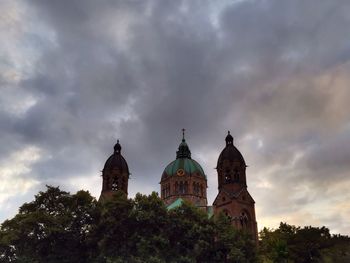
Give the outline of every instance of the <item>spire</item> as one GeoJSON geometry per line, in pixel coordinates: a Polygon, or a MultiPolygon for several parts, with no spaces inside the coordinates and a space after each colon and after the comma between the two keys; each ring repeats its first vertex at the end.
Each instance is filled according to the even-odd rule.
{"type": "Polygon", "coordinates": [[[228,134],[225,139],[226,143],[226,146],[231,145],[233,145],[233,140],[234,140],[230,133],[230,131],[228,131],[228,134]]]}
{"type": "Polygon", "coordinates": [[[182,142],[180,144],[176,153],[176,158],[191,158],[191,153],[187,144],[185,140],[185,129],[182,129],[182,136],[183,134],[182,142]]]}
{"type": "Polygon", "coordinates": [[[120,154],[121,150],[121,146],[119,142],[119,138],[117,141],[117,142],[114,147],[114,153],[116,154],[120,154]]]}

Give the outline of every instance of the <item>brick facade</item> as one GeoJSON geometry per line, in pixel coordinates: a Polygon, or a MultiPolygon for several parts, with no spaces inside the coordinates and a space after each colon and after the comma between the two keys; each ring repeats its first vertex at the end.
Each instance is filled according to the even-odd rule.
{"type": "MultiPolygon", "coordinates": [[[[240,152],[233,144],[233,137],[228,133],[226,140],[226,146],[219,156],[217,163],[218,193],[212,207],[207,206],[207,179],[202,168],[196,161],[191,158],[191,153],[183,135],[183,138],[177,152],[176,160],[170,163],[165,169],[161,178],[161,191],[160,195],[165,204],[169,206],[179,199],[186,200],[208,212],[212,210],[215,216],[222,212],[230,218],[233,226],[239,229],[244,229],[253,235],[257,241],[258,236],[257,225],[255,213],[255,201],[249,193],[247,189],[246,170],[246,164],[244,159],[240,152]]],[[[114,153],[108,159],[105,164],[102,174],[103,181],[100,199],[101,200],[110,198],[116,190],[120,190],[128,195],[128,187],[129,171],[127,163],[121,154],[121,147],[118,141],[114,148],[114,153]]]]}
{"type": "Polygon", "coordinates": [[[202,176],[197,174],[186,174],[182,175],[178,175],[172,176],[166,178],[161,181],[161,199],[166,203],[164,204],[169,205],[175,201],[179,198],[181,198],[201,207],[207,206],[207,183],[206,179],[202,176]]]}

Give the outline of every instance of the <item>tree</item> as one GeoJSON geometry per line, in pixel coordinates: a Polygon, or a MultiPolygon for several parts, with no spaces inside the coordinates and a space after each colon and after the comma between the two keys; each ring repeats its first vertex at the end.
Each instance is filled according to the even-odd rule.
{"type": "Polygon", "coordinates": [[[112,198],[105,201],[99,204],[99,216],[95,224],[92,229],[90,237],[90,242],[96,246],[91,256],[95,261],[102,262],[106,262],[112,259],[117,262],[120,260],[121,262],[125,262],[129,253],[128,242],[130,234],[132,230],[133,221],[131,217],[131,212],[133,207],[133,203],[131,199],[127,199],[126,195],[122,191],[117,191],[112,198]]]}
{"type": "Polygon", "coordinates": [[[253,240],[253,238],[248,233],[243,230],[239,230],[234,228],[231,223],[228,217],[221,212],[216,219],[216,237],[215,262],[230,262],[234,263],[255,262],[257,261],[257,256],[256,245],[253,240]]]}
{"type": "Polygon", "coordinates": [[[164,230],[168,224],[167,215],[167,211],[164,204],[155,192],[148,196],[137,194],[134,200],[126,198],[125,194],[118,192],[112,198],[101,205],[101,215],[96,227],[92,235],[99,247],[99,253],[98,257],[100,261],[105,262],[166,262],[168,245],[168,241],[164,230]]]}
{"type": "Polygon", "coordinates": [[[283,223],[281,223],[278,229],[274,230],[264,228],[260,233],[260,257],[262,262],[299,262],[303,263],[314,262],[348,262],[350,257],[350,240],[348,237],[340,236],[334,236],[330,235],[329,229],[325,227],[315,227],[309,226],[301,228],[283,223]]]}
{"type": "Polygon", "coordinates": [[[139,262],[166,262],[169,252],[169,241],[165,230],[169,224],[168,212],[162,200],[158,196],[154,191],[151,195],[147,196],[138,193],[135,198],[132,212],[132,216],[134,224],[133,228],[134,230],[129,239],[131,250],[134,251],[133,255],[135,259],[139,260],[139,262]]]}
{"type": "Polygon", "coordinates": [[[171,262],[210,262],[212,255],[214,245],[215,231],[215,227],[213,221],[209,220],[207,215],[204,211],[197,208],[185,201],[182,205],[169,211],[169,225],[166,229],[170,244],[170,250],[169,257],[173,259],[171,262]]]}
{"type": "Polygon", "coordinates": [[[274,231],[270,229],[266,228],[262,228],[264,229],[260,232],[260,236],[261,242],[260,240],[259,250],[261,257],[261,261],[264,262],[272,262],[281,263],[288,262],[289,255],[288,251],[287,240],[280,231],[274,231]]]}
{"type": "Polygon", "coordinates": [[[47,191],[38,193],[33,202],[26,203],[20,207],[19,212],[13,219],[7,220],[1,225],[0,234],[0,260],[5,262],[85,262],[88,256],[89,249],[86,245],[85,239],[95,221],[97,201],[87,192],[81,190],[74,195],[62,191],[57,187],[47,186],[47,191]]]}

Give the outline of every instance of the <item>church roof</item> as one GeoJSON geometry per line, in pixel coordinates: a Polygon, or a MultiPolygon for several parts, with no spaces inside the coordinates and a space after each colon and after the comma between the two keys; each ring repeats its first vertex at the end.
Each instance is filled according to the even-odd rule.
{"type": "Polygon", "coordinates": [[[191,152],[186,142],[183,133],[183,138],[181,143],[180,144],[176,153],[176,159],[167,165],[163,172],[162,176],[162,180],[170,176],[174,176],[176,175],[181,176],[188,175],[192,175],[196,174],[205,178],[206,178],[206,176],[203,169],[202,168],[199,163],[191,158],[191,152]]]}
{"type": "Polygon", "coordinates": [[[129,170],[127,162],[121,154],[121,146],[118,139],[116,146],[115,144],[114,148],[114,152],[107,160],[104,166],[103,171],[112,170],[120,170],[121,172],[125,172],[129,174],[129,170]]]}
{"type": "Polygon", "coordinates": [[[182,175],[192,175],[196,174],[205,178],[206,178],[206,176],[202,168],[199,163],[192,159],[184,158],[179,158],[167,165],[163,173],[162,178],[163,179],[164,179],[170,176],[180,175],[181,176],[178,171],[179,171],[183,170],[184,174],[182,175]]]}
{"type": "Polygon", "coordinates": [[[238,161],[239,162],[243,165],[245,166],[246,164],[244,159],[242,155],[238,149],[233,145],[233,138],[230,134],[230,132],[228,132],[228,134],[225,139],[226,143],[226,146],[220,154],[218,159],[217,166],[218,167],[222,164],[224,160],[234,161],[238,161]]]}
{"type": "Polygon", "coordinates": [[[214,211],[213,206],[207,206],[207,212],[208,218],[209,218],[213,217],[214,213],[214,211]]]}
{"type": "Polygon", "coordinates": [[[173,209],[180,206],[181,206],[184,201],[182,198],[179,198],[177,199],[166,207],[168,211],[169,210],[173,209]]]}

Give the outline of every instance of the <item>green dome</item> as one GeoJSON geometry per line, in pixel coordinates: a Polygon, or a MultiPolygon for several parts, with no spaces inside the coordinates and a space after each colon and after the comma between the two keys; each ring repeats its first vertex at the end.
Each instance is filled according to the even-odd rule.
{"type": "Polygon", "coordinates": [[[162,180],[170,176],[178,176],[177,172],[181,169],[184,171],[184,176],[187,175],[192,175],[197,174],[204,177],[206,180],[206,176],[202,168],[199,163],[192,159],[188,158],[178,158],[166,166],[162,176],[162,180]]]}
{"type": "Polygon", "coordinates": [[[192,159],[191,158],[191,152],[185,140],[184,135],[184,128],[183,130],[183,138],[181,143],[180,144],[176,153],[176,160],[167,165],[162,175],[162,180],[168,177],[173,176],[183,176],[187,175],[188,176],[197,174],[200,176],[204,177],[206,180],[206,176],[202,168],[199,164],[199,163],[192,159]]]}

